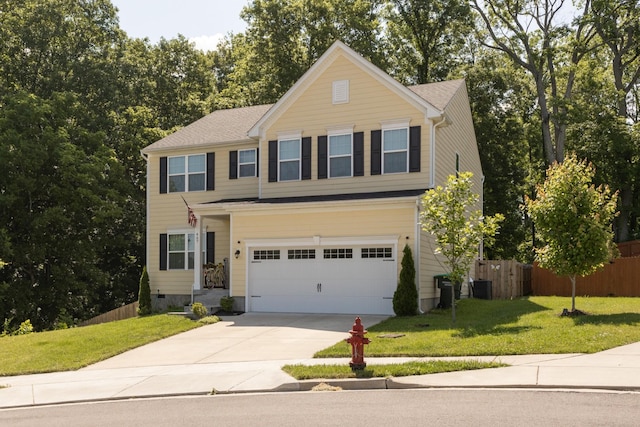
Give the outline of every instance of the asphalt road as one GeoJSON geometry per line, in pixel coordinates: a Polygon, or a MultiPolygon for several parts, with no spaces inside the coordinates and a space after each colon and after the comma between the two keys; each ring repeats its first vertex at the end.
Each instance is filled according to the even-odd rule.
{"type": "Polygon", "coordinates": [[[377,426],[495,426],[637,426],[640,418],[640,393],[580,391],[500,390],[421,390],[388,390],[246,394],[197,397],[134,400],[0,410],[0,426],[20,427],[25,426],[69,427],[74,426],[191,426],[377,426]]]}

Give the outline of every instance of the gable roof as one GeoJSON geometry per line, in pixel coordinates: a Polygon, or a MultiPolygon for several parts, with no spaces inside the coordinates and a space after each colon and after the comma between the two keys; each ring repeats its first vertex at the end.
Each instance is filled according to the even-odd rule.
{"type": "Polygon", "coordinates": [[[268,121],[282,113],[293,99],[303,92],[303,88],[308,85],[329,66],[334,55],[342,53],[365,69],[376,79],[418,107],[424,110],[426,117],[438,117],[442,116],[452,98],[465,83],[464,79],[445,81],[405,87],[341,42],[336,41],[322,56],[293,86],[277,103],[221,110],[217,110],[156,142],[144,148],[141,153],[214,145],[232,144],[239,142],[247,142],[259,136],[260,128],[268,121]]]}
{"type": "Polygon", "coordinates": [[[437,108],[442,111],[446,109],[453,96],[465,83],[465,79],[459,79],[455,80],[445,81],[412,86],[407,88],[429,102],[437,108]]]}
{"type": "Polygon", "coordinates": [[[245,107],[221,110],[217,110],[156,142],[151,144],[142,150],[143,153],[162,150],[166,150],[226,143],[249,141],[248,131],[269,109],[273,105],[259,105],[257,106],[245,107]]]}
{"type": "Polygon", "coordinates": [[[249,131],[249,136],[259,137],[265,125],[280,116],[295,99],[302,95],[305,89],[310,85],[341,55],[353,62],[384,86],[396,93],[418,109],[423,110],[427,118],[441,117],[443,112],[434,106],[425,99],[401,84],[386,73],[340,41],[335,41],[331,46],[311,67],[273,106],[249,131]]]}

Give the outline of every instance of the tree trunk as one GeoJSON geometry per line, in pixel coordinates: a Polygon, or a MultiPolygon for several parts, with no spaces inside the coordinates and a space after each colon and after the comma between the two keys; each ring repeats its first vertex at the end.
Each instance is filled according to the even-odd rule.
{"type": "Polygon", "coordinates": [[[452,323],[455,324],[456,322],[456,316],[455,297],[455,289],[458,284],[452,282],[451,298],[452,318],[452,323]]]}

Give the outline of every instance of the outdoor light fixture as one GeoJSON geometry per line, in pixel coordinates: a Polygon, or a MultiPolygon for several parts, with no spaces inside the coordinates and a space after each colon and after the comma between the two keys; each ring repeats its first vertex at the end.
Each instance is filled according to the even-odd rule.
{"type": "Polygon", "coordinates": [[[236,259],[238,259],[240,255],[240,251],[239,249],[235,251],[235,255],[234,253],[236,259]]]}

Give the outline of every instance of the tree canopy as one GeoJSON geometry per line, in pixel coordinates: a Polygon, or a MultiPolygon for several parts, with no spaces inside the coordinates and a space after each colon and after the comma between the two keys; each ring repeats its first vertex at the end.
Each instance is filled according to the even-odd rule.
{"type": "Polygon", "coordinates": [[[616,194],[612,194],[609,188],[604,185],[596,187],[592,182],[595,172],[593,165],[579,160],[573,155],[569,155],[563,163],[556,163],[549,167],[545,182],[537,186],[535,198],[526,198],[527,208],[535,223],[537,232],[544,245],[536,249],[536,257],[541,267],[546,268],[561,276],[569,276],[572,284],[572,311],[575,311],[575,276],[585,276],[591,274],[601,268],[615,256],[615,250],[611,225],[616,212],[616,194]]]}

